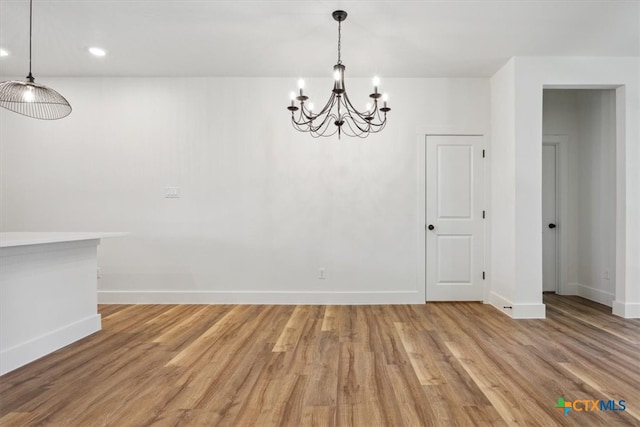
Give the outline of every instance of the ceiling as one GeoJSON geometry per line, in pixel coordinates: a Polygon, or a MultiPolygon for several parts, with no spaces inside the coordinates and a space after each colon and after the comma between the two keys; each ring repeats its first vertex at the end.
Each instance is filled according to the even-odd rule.
{"type": "MultiPolygon", "coordinates": [[[[473,77],[490,76],[512,56],[640,56],[640,1],[553,1],[504,0],[500,1],[324,1],[302,0],[277,1],[155,0],[34,0],[33,69],[34,76],[297,76],[316,77],[328,75],[337,58],[337,24],[331,17],[332,10],[343,9],[350,13],[342,28],[342,58],[350,76],[423,77],[473,77]],[[93,58],[86,50],[92,46],[101,46],[109,52],[105,58],[93,58]]],[[[28,70],[28,0],[0,0],[0,46],[11,54],[0,59],[0,75],[24,77],[28,70]]]]}

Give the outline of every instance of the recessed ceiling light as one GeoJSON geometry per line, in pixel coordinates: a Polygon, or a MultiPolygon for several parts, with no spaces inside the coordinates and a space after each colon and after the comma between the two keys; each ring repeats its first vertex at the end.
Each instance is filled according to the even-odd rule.
{"type": "Polygon", "coordinates": [[[97,47],[91,47],[88,49],[91,54],[97,57],[103,57],[106,55],[106,51],[104,49],[97,47]]]}
{"type": "Polygon", "coordinates": [[[5,57],[9,55],[9,52],[7,50],[0,48],[0,57],[5,57]]]}

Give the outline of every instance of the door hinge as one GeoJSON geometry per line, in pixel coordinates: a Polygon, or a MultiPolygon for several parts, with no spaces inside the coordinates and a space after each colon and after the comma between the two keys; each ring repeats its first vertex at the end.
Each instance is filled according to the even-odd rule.
{"type": "Polygon", "coordinates": [[[482,275],[482,279],[485,280],[485,272],[483,271],[482,275]]]}
{"type": "Polygon", "coordinates": [[[482,218],[485,219],[486,217],[486,211],[483,210],[482,213],[482,218]]]}
{"type": "Polygon", "coordinates": [[[485,150],[484,148],[482,151],[482,156],[484,159],[486,155],[485,150]]]}

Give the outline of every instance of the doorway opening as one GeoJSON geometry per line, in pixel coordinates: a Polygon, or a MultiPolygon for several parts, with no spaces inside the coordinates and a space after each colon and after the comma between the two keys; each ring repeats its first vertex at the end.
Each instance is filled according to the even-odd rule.
{"type": "Polygon", "coordinates": [[[576,295],[611,307],[615,299],[616,279],[616,91],[612,89],[544,89],[543,95],[542,197],[543,292],[553,292],[563,295],[576,295]]]}

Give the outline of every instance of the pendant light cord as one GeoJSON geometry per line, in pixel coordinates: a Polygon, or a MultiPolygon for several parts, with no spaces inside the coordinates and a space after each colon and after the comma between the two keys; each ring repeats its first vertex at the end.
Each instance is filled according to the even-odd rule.
{"type": "Polygon", "coordinates": [[[31,61],[32,63],[32,12],[33,0],[30,0],[30,24],[29,45],[29,74],[26,78],[31,82],[35,81],[34,80],[31,70],[32,66],[31,61]]]}

